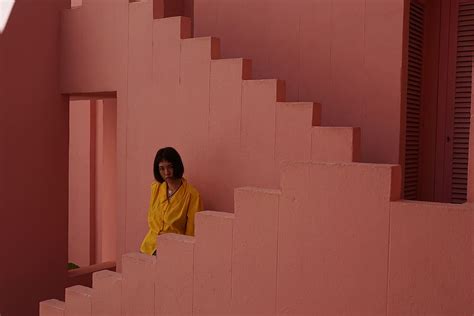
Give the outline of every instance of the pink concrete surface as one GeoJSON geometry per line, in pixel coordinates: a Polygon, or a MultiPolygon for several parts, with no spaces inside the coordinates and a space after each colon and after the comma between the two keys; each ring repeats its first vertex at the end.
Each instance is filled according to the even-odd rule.
{"type": "Polygon", "coordinates": [[[92,305],[92,312],[94,316],[122,315],[122,275],[113,271],[103,270],[93,274],[92,305]]]}
{"type": "Polygon", "coordinates": [[[233,234],[232,259],[232,295],[231,314],[238,315],[254,314],[259,315],[276,315],[277,259],[277,249],[279,201],[280,192],[276,190],[267,190],[255,188],[240,188],[235,191],[235,216],[233,234]]]}
{"type": "MultiPolygon", "coordinates": [[[[153,51],[152,47],[153,37],[153,24],[152,5],[151,1],[131,3],[129,7],[129,40],[128,53],[129,57],[128,76],[128,98],[127,103],[128,105],[127,112],[128,121],[132,122],[142,120],[141,113],[147,112],[150,113],[152,109],[152,101],[153,57],[153,51]]],[[[131,187],[141,186],[145,183],[147,183],[143,192],[138,192],[137,198],[141,198],[146,201],[149,199],[150,169],[149,165],[141,163],[135,158],[135,155],[130,155],[126,162],[128,167],[130,165],[139,167],[139,174],[149,176],[142,179],[131,175],[138,173],[136,169],[127,167],[126,172],[127,185],[131,187]]],[[[128,236],[138,236],[134,238],[127,237],[125,247],[130,251],[138,250],[137,244],[141,243],[142,236],[138,237],[141,234],[133,227],[140,227],[142,216],[137,216],[133,214],[140,208],[136,206],[134,199],[127,199],[126,211],[125,215],[127,219],[126,230],[128,236]]],[[[127,152],[134,152],[138,156],[149,156],[153,155],[151,150],[145,146],[146,135],[142,135],[143,126],[127,123],[126,144],[127,142],[127,152]]],[[[153,117],[156,115],[151,115],[140,123],[146,125],[153,124],[153,117]]],[[[144,207],[141,214],[146,214],[147,209],[144,207]]]]}
{"type": "Polygon", "coordinates": [[[232,251],[234,214],[220,212],[204,211],[196,214],[195,229],[197,237],[196,238],[194,256],[193,311],[193,315],[225,315],[230,313],[231,300],[232,296],[232,282],[231,278],[232,272],[232,251]]]}
{"type": "MultiPolygon", "coordinates": [[[[218,161],[227,166],[227,172],[223,173],[213,168],[208,170],[210,177],[220,184],[221,190],[221,194],[213,195],[213,204],[217,206],[229,205],[229,201],[233,201],[233,197],[234,181],[228,180],[238,178],[240,174],[239,163],[235,158],[234,149],[240,147],[240,138],[242,105],[242,81],[251,79],[252,64],[250,60],[242,59],[221,59],[221,60],[211,60],[211,71],[210,84],[211,88],[209,106],[209,138],[208,161],[218,161]]],[[[229,206],[233,208],[233,204],[229,206]]]]}
{"type": "Polygon", "coordinates": [[[213,60],[219,56],[219,40],[211,38],[188,39],[192,26],[187,18],[175,18],[152,20],[152,7],[149,1],[130,3],[128,8],[129,30],[127,38],[118,34],[107,37],[102,32],[89,36],[78,36],[87,30],[85,21],[96,23],[92,17],[82,18],[78,15],[110,14],[109,20],[125,15],[126,9],[119,4],[106,11],[104,4],[89,4],[94,10],[87,8],[88,4],[63,15],[65,29],[63,37],[74,39],[84,46],[93,46],[97,38],[101,37],[108,45],[101,44],[96,48],[114,55],[112,48],[128,47],[128,68],[126,77],[119,62],[123,53],[102,62],[115,65],[111,67],[100,64],[102,53],[92,56],[76,56],[76,44],[63,48],[63,92],[75,93],[117,90],[117,118],[118,232],[117,255],[136,250],[146,230],[146,214],[153,157],[157,147],[175,146],[182,155],[186,168],[185,175],[201,193],[207,208],[218,210],[233,210],[232,193],[233,188],[244,185],[278,188],[278,167],[281,160],[295,158],[299,152],[310,152],[310,134],[312,124],[318,124],[321,116],[319,106],[311,106],[300,104],[280,106],[285,96],[285,86],[281,80],[250,80],[250,63],[243,60],[225,61],[213,60]],[[100,82],[70,78],[89,78],[89,66],[93,61],[102,75],[110,74],[100,82]],[[231,171],[226,175],[218,170],[203,171],[210,161],[220,161],[222,169],[231,171]],[[286,114],[299,119],[303,125],[298,127],[283,118],[286,114]],[[186,123],[177,126],[172,118],[177,117],[186,118],[186,123]],[[215,186],[208,181],[214,177],[223,185],[215,186]],[[286,135],[300,135],[296,142],[286,135]],[[164,135],[162,131],[173,131],[164,135]],[[255,168],[259,170],[259,175],[254,172],[255,168]]]}
{"type": "Polygon", "coordinates": [[[400,201],[391,203],[390,220],[390,236],[388,306],[388,315],[470,315],[474,309],[473,301],[472,256],[473,211],[471,205],[459,205],[423,202],[400,201]]]}
{"type": "Polygon", "coordinates": [[[265,0],[237,0],[223,2],[219,0],[195,0],[194,28],[196,36],[216,36],[222,39],[222,54],[223,58],[245,57],[254,60],[254,75],[256,79],[270,78],[274,77],[287,80],[289,101],[319,101],[324,107],[323,125],[361,127],[365,131],[362,137],[362,161],[370,162],[399,163],[399,156],[402,82],[401,81],[403,46],[405,0],[353,0],[312,0],[297,2],[290,0],[271,1],[265,0]]]}
{"type": "Polygon", "coordinates": [[[69,193],[68,232],[68,261],[76,264],[80,266],[87,266],[91,264],[90,259],[90,199],[91,189],[90,185],[91,169],[90,149],[91,129],[91,100],[71,100],[69,104],[69,193]]]}
{"type": "Polygon", "coordinates": [[[155,272],[156,260],[154,256],[145,255],[140,253],[129,253],[122,256],[122,267],[123,271],[122,276],[122,315],[133,316],[144,315],[142,316],[154,315],[155,309],[155,282],[153,277],[155,272]]]}
{"type": "Polygon", "coordinates": [[[65,303],[65,316],[92,316],[92,289],[78,285],[77,285],[72,287],[66,288],[65,303]]]}
{"type": "Polygon", "coordinates": [[[245,159],[255,159],[260,165],[254,166],[258,169],[266,161],[270,161],[274,160],[275,148],[276,118],[276,106],[275,101],[285,101],[285,84],[281,81],[272,79],[270,80],[247,80],[243,82],[242,89],[242,115],[241,138],[241,149],[245,159]]]}
{"type": "Polygon", "coordinates": [[[399,199],[401,174],[398,166],[386,165],[339,163],[291,163],[284,166],[281,183],[282,189],[278,221],[279,225],[276,232],[278,236],[277,313],[287,315],[304,315],[311,311],[316,314],[327,315],[380,315],[385,314],[386,306],[387,273],[390,200],[399,199]]]}
{"type": "Polygon", "coordinates": [[[0,246],[1,253],[0,274],[0,314],[24,316],[39,315],[39,301],[55,297],[63,300],[66,275],[67,248],[68,169],[68,112],[67,101],[60,93],[58,86],[59,75],[58,70],[59,51],[60,11],[68,7],[67,0],[36,1],[32,0],[17,0],[13,8],[8,23],[0,37],[0,246]]]}
{"type": "Polygon", "coordinates": [[[175,234],[164,234],[158,236],[157,241],[156,272],[151,277],[155,276],[156,283],[155,288],[155,313],[158,315],[193,315],[193,291],[194,269],[194,250],[195,242],[194,237],[175,234]]]}
{"type": "MultiPolygon", "coordinates": [[[[206,180],[210,179],[204,175],[200,166],[204,166],[208,163],[207,152],[208,144],[209,114],[210,82],[210,77],[211,59],[219,58],[219,41],[214,38],[191,38],[182,40],[181,44],[179,82],[177,102],[173,110],[170,114],[174,117],[178,117],[189,118],[189,121],[178,128],[174,127],[175,123],[171,121],[166,125],[162,126],[166,129],[174,130],[173,137],[167,137],[167,141],[171,144],[179,144],[179,151],[185,159],[186,175],[202,194],[205,205],[209,204],[209,186],[206,180]]],[[[159,94],[154,96],[159,99],[159,94]]]]}
{"type": "Polygon", "coordinates": [[[311,159],[306,159],[313,161],[338,162],[355,162],[360,161],[360,147],[361,132],[359,128],[347,128],[325,127],[313,127],[311,133],[312,133],[311,142],[311,159]]]}
{"type": "Polygon", "coordinates": [[[64,316],[65,314],[65,303],[56,299],[51,299],[46,301],[40,302],[40,306],[39,315],[42,316],[64,316]]]}
{"type": "MultiPolygon", "coordinates": [[[[146,231],[146,217],[154,154],[159,147],[174,146],[181,153],[186,169],[185,176],[201,193],[207,210],[233,211],[232,189],[242,186],[267,187],[238,189],[235,194],[235,212],[230,239],[230,223],[213,225],[202,236],[197,225],[196,237],[165,235],[159,237],[157,258],[134,253],[123,256],[122,304],[125,315],[151,315],[157,312],[187,314],[211,309],[228,310],[230,281],[230,313],[279,314],[305,314],[315,311],[323,315],[340,314],[379,315],[387,312],[389,276],[390,201],[400,199],[401,178],[399,166],[344,163],[333,160],[359,160],[359,128],[317,128],[320,123],[361,126],[364,131],[362,160],[369,157],[375,161],[398,161],[401,57],[398,33],[401,41],[400,10],[404,6],[397,2],[356,1],[345,6],[341,0],[302,3],[298,8],[284,2],[241,1],[246,6],[233,6],[234,1],[217,6],[213,0],[196,2],[196,13],[217,21],[223,11],[227,22],[237,21],[249,10],[245,23],[239,22],[229,32],[236,38],[223,46],[222,55],[227,56],[227,47],[246,48],[254,56],[270,56],[252,63],[257,80],[252,80],[250,61],[241,58],[221,60],[220,40],[211,37],[191,38],[191,21],[186,18],[153,19],[154,11],[150,1],[133,2],[119,1],[114,5],[104,0],[88,0],[79,8],[63,13],[61,80],[62,91],[67,94],[117,92],[117,256],[137,249],[146,231]],[[285,82],[262,75],[268,62],[301,81],[301,96],[312,96],[301,103],[286,103],[285,82]],[[330,151],[323,144],[331,144],[332,162],[285,163],[280,186],[279,164],[285,160],[307,160],[330,151]],[[306,33],[305,49],[294,49],[303,40],[288,33],[301,19],[301,34],[306,33]],[[216,307],[200,295],[198,288],[220,299],[216,307]],[[223,252],[211,253],[198,239],[208,240],[223,252]],[[316,60],[314,64],[289,67],[296,56],[301,60],[316,60]],[[276,23],[275,33],[267,37],[258,33],[269,29],[276,23]],[[223,260],[217,268],[207,257],[223,260]],[[95,47],[90,51],[79,53],[83,47],[95,47]],[[326,26],[323,33],[312,25],[326,26]],[[321,97],[312,97],[313,86],[321,97]],[[271,46],[273,55],[265,52],[271,46]]],[[[295,91],[291,77],[288,86],[289,100],[295,91]]]]}
{"type": "Polygon", "coordinates": [[[310,102],[304,103],[287,103],[282,102],[277,104],[276,111],[275,158],[279,161],[307,161],[311,160],[312,140],[311,128],[314,123],[320,123],[313,120],[313,115],[319,118],[321,114],[321,106],[310,102]]]}

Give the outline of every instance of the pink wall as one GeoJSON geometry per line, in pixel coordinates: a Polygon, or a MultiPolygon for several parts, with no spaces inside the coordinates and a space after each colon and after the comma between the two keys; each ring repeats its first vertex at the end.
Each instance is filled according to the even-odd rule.
{"type": "Polygon", "coordinates": [[[5,315],[37,315],[39,301],[51,296],[63,297],[65,281],[67,256],[68,162],[68,110],[67,101],[59,92],[58,79],[60,11],[68,6],[67,0],[38,1],[34,0],[17,0],[4,33],[0,35],[0,211],[0,247],[2,254],[0,264],[0,314],[5,315]]]}
{"type": "MultiPolygon", "coordinates": [[[[228,211],[234,210],[234,188],[247,185],[268,189],[238,190],[235,199],[235,228],[221,228],[226,234],[220,249],[232,242],[230,257],[223,258],[223,264],[232,265],[232,280],[220,268],[217,281],[231,282],[234,298],[229,308],[238,313],[251,310],[271,314],[276,311],[291,314],[316,308],[323,314],[382,314],[387,311],[389,290],[396,292],[398,287],[388,288],[391,270],[389,252],[411,254],[407,246],[413,244],[428,257],[426,262],[414,260],[405,271],[399,262],[394,261],[405,277],[426,263],[435,265],[438,257],[424,246],[431,233],[443,219],[453,223],[452,228],[461,233],[450,235],[448,243],[438,247],[457,260],[464,260],[465,252],[456,257],[449,246],[460,241],[465,251],[465,236],[471,237],[460,212],[432,216],[429,205],[418,206],[430,224],[418,232],[411,226],[406,235],[391,233],[392,201],[399,200],[401,183],[399,166],[356,164],[360,150],[360,129],[319,128],[321,107],[312,103],[285,102],[285,83],[277,80],[251,80],[253,66],[258,70],[265,61],[251,61],[240,59],[220,59],[219,39],[211,38],[190,38],[191,24],[188,19],[177,18],[153,20],[152,3],[118,1],[113,5],[103,0],[89,0],[82,8],[64,12],[62,39],[62,91],[66,93],[94,93],[117,91],[118,240],[117,255],[136,250],[146,230],[146,215],[154,154],[159,147],[173,145],[182,154],[186,169],[185,176],[202,192],[206,209],[228,211]],[[317,163],[293,164],[284,170],[280,187],[280,164],[286,160],[318,161],[317,163]],[[82,46],[95,48],[78,54],[82,46]],[[307,294],[312,292],[320,294],[315,299],[307,294]],[[278,201],[279,187],[284,191],[278,201]]],[[[363,126],[362,133],[380,147],[381,155],[393,156],[398,162],[398,153],[383,146],[398,146],[400,116],[383,108],[361,108],[355,96],[359,82],[347,79],[339,66],[348,66],[347,72],[358,78],[357,68],[349,68],[357,56],[359,42],[354,42],[355,55],[348,54],[337,36],[334,45],[338,63],[329,89],[342,99],[346,92],[357,101],[344,104],[344,113],[340,115],[342,121],[362,117],[375,125],[363,126]],[[369,112],[382,115],[386,121],[367,116],[369,112]]],[[[153,309],[152,281],[149,277],[155,264],[182,267],[168,277],[193,273],[190,261],[178,259],[178,252],[190,256],[194,240],[164,236],[164,250],[173,255],[159,259],[130,255],[124,258],[124,299],[132,311],[153,309]]],[[[387,15],[367,14],[368,34],[365,48],[378,47],[366,60],[366,76],[385,74],[391,81],[373,82],[369,100],[381,98],[379,104],[400,104],[401,52],[394,48],[398,70],[376,67],[386,63],[380,57],[393,43],[386,43],[385,32],[375,34],[387,20],[399,25],[401,5],[391,3],[378,7],[371,1],[366,10],[398,8],[387,15]]],[[[435,293],[427,293],[428,302],[423,293],[414,291],[421,310],[429,310],[429,302],[444,299],[440,308],[469,308],[463,298],[444,298],[435,293]]],[[[440,286],[449,278],[450,263],[445,261],[433,285],[440,286]]],[[[251,36],[254,42],[238,41],[232,43],[250,49],[262,49],[266,46],[251,36]]],[[[420,219],[402,215],[394,218],[393,225],[420,219]]],[[[174,283],[159,271],[157,277],[167,285],[174,283]]],[[[173,288],[165,298],[171,302],[179,289],[173,288]]],[[[218,294],[229,304],[228,287],[218,294]]],[[[203,278],[205,263],[199,267],[201,285],[207,285],[203,278]]],[[[249,24],[241,23],[240,27],[258,28],[250,16],[249,24]]],[[[186,282],[186,304],[190,303],[190,285],[186,282]]],[[[338,7],[341,15],[354,13],[347,8],[338,7]]],[[[469,289],[467,282],[459,285],[454,291],[469,289]]],[[[362,147],[376,151],[369,143],[362,141],[362,147]]],[[[164,302],[158,308],[173,308],[164,302]]],[[[403,309],[403,303],[389,306],[403,309]]],[[[351,5],[356,13],[364,10],[351,5]]],[[[176,307],[189,308],[184,302],[176,307]]]]}
{"type": "Polygon", "coordinates": [[[391,202],[390,225],[389,279],[388,298],[388,315],[467,315],[474,313],[473,253],[472,244],[474,212],[472,204],[465,204],[461,205],[438,203],[403,201],[391,202]]]}
{"type": "Polygon", "coordinates": [[[322,102],[322,125],[337,126],[356,126],[362,128],[362,160],[370,162],[399,163],[400,131],[402,97],[402,66],[405,0],[311,0],[305,1],[283,0],[235,0],[231,1],[209,0],[195,0],[194,31],[196,36],[216,36],[222,40],[222,58],[240,57],[251,58],[254,63],[254,78],[277,78],[286,80],[288,100],[322,102]]]}

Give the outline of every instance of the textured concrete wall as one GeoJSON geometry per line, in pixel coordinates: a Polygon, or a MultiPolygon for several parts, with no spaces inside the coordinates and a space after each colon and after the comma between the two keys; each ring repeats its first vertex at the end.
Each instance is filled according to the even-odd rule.
{"type": "Polygon", "coordinates": [[[38,315],[38,302],[48,297],[63,297],[65,281],[67,256],[68,167],[68,107],[66,99],[59,93],[59,47],[60,11],[68,6],[66,0],[37,1],[33,0],[20,0],[15,3],[8,25],[0,37],[0,249],[2,253],[0,267],[0,313],[5,316],[14,315],[38,315]]]}
{"type": "MultiPolygon", "coordinates": [[[[365,145],[372,149],[380,147],[381,155],[399,155],[388,148],[398,142],[389,137],[399,134],[401,53],[392,41],[384,44],[387,19],[397,25],[401,18],[402,4],[386,1],[385,6],[367,2],[367,9],[350,5],[351,10],[340,6],[336,11],[344,17],[378,8],[382,11],[392,6],[397,9],[384,11],[386,14],[365,14],[367,47],[374,47],[364,63],[372,72],[362,72],[364,76],[383,73],[390,79],[382,82],[370,78],[373,89],[369,99],[380,98],[378,104],[391,104],[379,109],[384,121],[367,115],[378,111],[374,104],[361,108],[360,103],[344,103],[341,100],[359,91],[360,36],[350,41],[349,49],[344,36],[326,39],[334,41],[336,63],[329,75],[345,112],[339,116],[345,125],[358,116],[385,130],[370,129],[365,139],[374,139],[377,146],[371,148],[357,128],[321,127],[321,110],[325,114],[325,109],[311,102],[286,102],[285,82],[269,78],[268,80],[252,80],[252,63],[244,59],[219,59],[222,50],[218,38],[191,38],[191,22],[183,18],[153,20],[153,9],[150,1],[128,3],[120,0],[114,6],[104,0],[90,0],[82,8],[63,13],[62,85],[63,93],[101,93],[107,91],[117,91],[118,225],[118,254],[136,251],[145,232],[153,160],[157,148],[174,145],[183,156],[186,177],[201,191],[207,210],[232,211],[235,204],[235,214],[210,212],[197,215],[196,238],[160,235],[157,258],[132,253],[123,258],[123,281],[116,275],[101,279],[101,289],[114,287],[114,295],[122,296],[122,308],[131,313],[150,313],[153,309],[172,314],[193,310],[197,314],[254,312],[264,315],[319,312],[325,314],[377,315],[404,309],[417,303],[417,310],[430,311],[430,301],[440,300],[431,311],[442,314],[443,309],[468,311],[471,308],[463,297],[442,297],[442,291],[415,292],[411,301],[390,298],[413,273],[427,264],[435,265],[438,257],[424,246],[441,219],[431,212],[431,205],[416,204],[421,209],[421,218],[431,222],[424,230],[416,231],[410,223],[407,234],[397,232],[404,222],[419,221],[392,203],[400,198],[401,176],[399,165],[356,164],[365,145]],[[427,261],[413,260],[404,268],[403,258],[413,253],[409,246],[413,244],[427,261]],[[402,274],[401,282],[390,287],[391,272],[402,274]],[[223,252],[216,253],[205,247],[206,240],[223,252]],[[395,54],[385,66],[385,49],[395,54]],[[80,47],[94,47],[93,51],[76,54],[80,47]],[[304,160],[313,162],[282,164],[285,160],[304,160]],[[234,188],[243,186],[259,187],[238,189],[234,197],[234,188]],[[175,268],[172,273],[163,273],[163,269],[175,268]],[[152,293],[162,293],[158,300],[152,293]],[[208,303],[218,299],[218,305],[208,303]],[[384,138],[384,145],[376,140],[384,138]]],[[[459,275],[465,275],[468,268],[461,262],[467,254],[457,255],[448,246],[460,242],[461,246],[452,249],[467,249],[465,241],[472,237],[467,225],[473,211],[464,205],[440,218],[452,224],[448,230],[448,241],[436,248],[446,250],[446,257],[454,257],[463,267],[459,275]],[[449,234],[450,229],[459,231],[459,234],[449,234]]],[[[232,39],[234,47],[241,46],[250,50],[266,48],[266,42],[255,36],[260,24],[240,22],[235,26],[246,28],[254,42],[232,39]]],[[[441,287],[449,281],[451,263],[444,261],[433,284],[421,275],[415,274],[425,284],[441,287]]],[[[71,309],[79,299],[91,304],[91,290],[76,288],[71,290],[71,309]]],[[[468,280],[459,283],[453,291],[470,290],[468,280]]],[[[256,7],[255,11],[269,10],[272,14],[272,5],[256,7]]],[[[359,25],[359,18],[350,18],[345,22],[359,25]]],[[[207,17],[210,20],[219,16],[209,9],[207,17]]],[[[252,61],[259,77],[258,65],[266,61],[252,61]]],[[[357,31],[345,24],[348,34],[357,31]]],[[[281,15],[286,20],[293,7],[287,7],[289,13],[281,15]]],[[[284,38],[289,41],[295,37],[287,33],[284,38]]],[[[274,46],[273,50],[277,57],[281,52],[274,46]]],[[[242,16],[229,13],[228,19],[242,16]]]]}
{"type": "Polygon", "coordinates": [[[366,162],[399,163],[400,132],[402,99],[402,67],[405,0],[311,0],[305,1],[283,0],[234,0],[230,1],[212,0],[195,0],[194,28],[195,36],[216,36],[222,40],[222,58],[238,57],[251,58],[254,62],[254,78],[277,78],[286,80],[288,99],[294,101],[313,101],[322,103],[322,121],[325,126],[356,126],[362,128],[362,160],[366,162]]]}

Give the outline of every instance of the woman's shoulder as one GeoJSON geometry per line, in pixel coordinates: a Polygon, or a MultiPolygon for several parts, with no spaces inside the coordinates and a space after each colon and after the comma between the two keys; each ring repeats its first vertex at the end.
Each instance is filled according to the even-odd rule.
{"type": "Polygon", "coordinates": [[[153,181],[151,184],[151,190],[154,191],[158,190],[161,185],[162,184],[156,181],[153,181]]]}
{"type": "Polygon", "coordinates": [[[183,178],[186,184],[186,188],[190,195],[195,196],[200,196],[200,194],[198,190],[191,184],[185,179],[183,178]]]}

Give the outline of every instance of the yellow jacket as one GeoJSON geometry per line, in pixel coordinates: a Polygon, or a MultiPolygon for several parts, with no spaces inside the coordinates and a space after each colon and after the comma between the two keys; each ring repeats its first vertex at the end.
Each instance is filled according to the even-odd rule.
{"type": "Polygon", "coordinates": [[[142,243],[140,249],[142,253],[151,255],[156,249],[156,239],[159,234],[170,233],[184,234],[194,236],[194,217],[196,212],[203,210],[202,201],[198,191],[183,178],[181,187],[168,199],[167,194],[167,187],[166,182],[161,183],[153,182],[151,186],[151,192],[150,203],[148,213],[148,218],[149,230],[142,243]]]}

